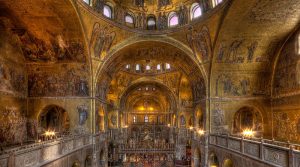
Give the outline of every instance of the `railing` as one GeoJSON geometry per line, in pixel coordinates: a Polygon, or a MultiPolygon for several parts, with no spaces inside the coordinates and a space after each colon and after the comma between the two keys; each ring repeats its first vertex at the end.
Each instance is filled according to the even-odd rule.
{"type": "Polygon", "coordinates": [[[241,154],[270,165],[280,167],[299,167],[300,163],[300,152],[299,150],[300,146],[296,144],[293,144],[276,141],[266,139],[250,138],[232,137],[234,136],[210,134],[209,139],[209,145],[213,145],[241,154]]]}
{"type": "Polygon", "coordinates": [[[2,147],[3,151],[0,152],[0,156],[4,154],[14,153],[18,152],[25,151],[33,149],[50,144],[67,141],[70,140],[78,138],[87,137],[91,136],[89,135],[73,135],[69,134],[71,135],[63,135],[57,136],[52,139],[38,142],[26,143],[21,144],[7,147],[2,147]]]}
{"type": "Polygon", "coordinates": [[[68,154],[84,148],[88,147],[92,145],[92,141],[93,135],[70,135],[51,140],[29,144],[22,146],[7,148],[0,152],[0,166],[8,166],[9,161],[13,160],[15,164],[15,167],[27,167],[41,166],[48,163],[53,161],[68,154]]]}

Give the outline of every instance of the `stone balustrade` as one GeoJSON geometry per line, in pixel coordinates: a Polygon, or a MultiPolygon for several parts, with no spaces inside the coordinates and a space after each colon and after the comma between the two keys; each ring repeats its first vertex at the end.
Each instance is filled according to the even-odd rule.
{"type": "Polygon", "coordinates": [[[65,156],[79,150],[92,146],[92,141],[93,135],[71,135],[51,140],[30,144],[27,144],[23,146],[18,146],[9,148],[5,148],[4,150],[0,152],[0,166],[3,167],[11,166],[16,167],[30,167],[41,166],[49,163],[65,156]]]}
{"type": "Polygon", "coordinates": [[[221,135],[211,134],[209,137],[209,144],[243,155],[270,165],[280,167],[298,167],[300,163],[300,154],[299,145],[281,142],[265,139],[249,138],[249,139],[225,135],[221,135]]]}

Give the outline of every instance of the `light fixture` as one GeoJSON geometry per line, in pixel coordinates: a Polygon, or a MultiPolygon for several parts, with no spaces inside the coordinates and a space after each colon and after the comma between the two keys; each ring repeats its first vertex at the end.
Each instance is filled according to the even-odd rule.
{"type": "Polygon", "coordinates": [[[146,110],[145,109],[144,106],[140,106],[138,109],[142,111],[146,110]]]}
{"type": "Polygon", "coordinates": [[[199,135],[204,135],[205,133],[206,132],[202,129],[199,129],[198,132],[199,135]]]}
{"type": "Polygon", "coordinates": [[[188,128],[191,130],[193,130],[193,127],[191,126],[188,128]]]}
{"type": "Polygon", "coordinates": [[[242,133],[243,136],[246,137],[253,137],[255,132],[251,129],[245,129],[242,133]]]}
{"type": "Polygon", "coordinates": [[[170,127],[172,125],[169,124],[166,126],[170,127]]]}
{"type": "Polygon", "coordinates": [[[48,130],[44,132],[46,133],[42,134],[46,137],[43,139],[48,140],[50,139],[50,140],[54,138],[55,136],[55,131],[48,130]]]}
{"type": "Polygon", "coordinates": [[[48,137],[50,137],[55,136],[55,132],[53,131],[47,130],[44,135],[48,137]]]}

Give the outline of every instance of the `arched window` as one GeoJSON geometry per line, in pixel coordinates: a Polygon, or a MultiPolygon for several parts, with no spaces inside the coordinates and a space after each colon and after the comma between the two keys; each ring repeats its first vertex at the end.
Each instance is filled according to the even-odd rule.
{"type": "Polygon", "coordinates": [[[168,70],[172,69],[171,68],[170,64],[168,63],[166,63],[165,69],[168,70]]]}
{"type": "Polygon", "coordinates": [[[132,15],[128,14],[125,16],[125,22],[131,24],[135,23],[134,22],[134,19],[132,15]]]}
{"type": "Polygon", "coordinates": [[[147,71],[151,70],[151,66],[150,65],[146,65],[146,69],[147,71]]]}
{"type": "Polygon", "coordinates": [[[147,116],[144,117],[144,121],[145,123],[149,122],[149,117],[147,116]]]}
{"type": "Polygon", "coordinates": [[[136,116],[133,116],[133,122],[136,123],[137,121],[137,120],[136,116]]]}
{"type": "Polygon", "coordinates": [[[128,64],[125,66],[126,70],[129,70],[130,68],[130,64],[128,64]]]}
{"type": "Polygon", "coordinates": [[[191,7],[191,20],[192,20],[201,16],[202,14],[202,10],[199,4],[200,3],[194,3],[191,7]]]}
{"type": "Polygon", "coordinates": [[[159,64],[158,63],[157,68],[158,71],[161,70],[161,65],[159,64]]]}
{"type": "Polygon", "coordinates": [[[136,71],[140,71],[140,65],[138,64],[136,64],[136,71]]]}
{"type": "Polygon", "coordinates": [[[112,7],[108,5],[104,5],[103,10],[103,15],[108,18],[112,18],[112,7]]]}
{"type": "Polygon", "coordinates": [[[147,20],[147,28],[150,30],[152,30],[156,29],[156,20],[154,16],[149,16],[147,20]]]}
{"type": "Polygon", "coordinates": [[[169,14],[169,22],[168,20],[169,27],[173,27],[178,25],[179,23],[179,18],[177,14],[178,13],[172,12],[169,14]]]}
{"type": "Polygon", "coordinates": [[[220,2],[221,4],[223,0],[213,0],[213,7],[214,7],[220,4],[220,2]]]}

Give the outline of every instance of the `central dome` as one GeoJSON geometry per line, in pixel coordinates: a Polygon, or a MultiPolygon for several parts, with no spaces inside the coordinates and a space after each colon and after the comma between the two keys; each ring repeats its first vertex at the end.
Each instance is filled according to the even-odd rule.
{"type": "Polygon", "coordinates": [[[124,25],[128,27],[133,28],[140,30],[164,30],[176,28],[189,24],[200,18],[209,11],[222,2],[222,0],[212,0],[214,1],[206,0],[143,0],[101,0],[95,1],[91,4],[89,0],[84,1],[90,6],[102,17],[106,19],[111,20],[119,24],[124,25]]]}
{"type": "Polygon", "coordinates": [[[169,12],[175,9],[176,8],[178,8],[187,4],[191,4],[195,2],[195,0],[114,0],[116,4],[120,4],[120,5],[125,7],[128,9],[138,12],[145,12],[148,14],[154,14],[158,12],[169,12]]]}

